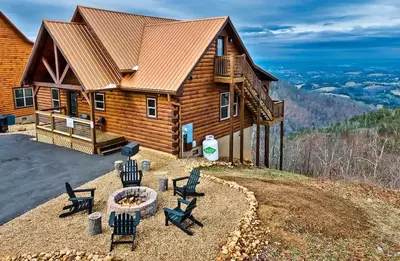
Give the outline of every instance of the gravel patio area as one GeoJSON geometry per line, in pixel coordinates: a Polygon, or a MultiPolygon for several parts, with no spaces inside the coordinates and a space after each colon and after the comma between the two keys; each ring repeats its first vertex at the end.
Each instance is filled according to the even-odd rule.
{"type": "MultiPolygon", "coordinates": [[[[248,208],[244,195],[228,187],[201,178],[198,191],[205,192],[206,196],[198,198],[198,207],[193,211],[194,216],[204,224],[203,228],[195,226],[190,228],[195,234],[189,237],[173,225],[164,226],[164,218],[163,207],[174,208],[177,203],[171,188],[173,182],[169,182],[169,189],[166,193],[158,191],[158,177],[162,171],[167,171],[169,179],[187,175],[190,161],[177,161],[166,155],[148,150],[142,150],[135,158],[139,160],[146,159],[151,160],[152,171],[145,174],[142,182],[143,186],[147,186],[156,189],[158,193],[158,210],[155,216],[142,220],[138,227],[135,249],[131,253],[129,244],[115,246],[113,253],[116,257],[128,260],[215,260],[219,248],[226,242],[228,234],[232,231],[248,208]]],[[[0,227],[0,247],[2,255],[17,255],[25,253],[35,253],[61,250],[67,248],[81,251],[107,253],[109,247],[111,230],[107,225],[107,201],[110,193],[122,187],[120,181],[112,171],[84,185],[83,187],[96,187],[94,211],[102,212],[103,233],[93,237],[87,236],[87,212],[80,213],[61,219],[58,216],[62,208],[67,202],[66,193],[38,207],[0,227]]]]}

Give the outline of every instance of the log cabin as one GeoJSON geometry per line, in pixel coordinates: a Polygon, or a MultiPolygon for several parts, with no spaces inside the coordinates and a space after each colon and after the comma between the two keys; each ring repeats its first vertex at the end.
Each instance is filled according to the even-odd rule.
{"type": "Polygon", "coordinates": [[[23,88],[19,87],[22,75],[23,75],[33,44],[6,16],[3,12],[0,11],[0,115],[15,115],[17,123],[18,122],[25,120],[34,122],[33,91],[31,87],[23,88]]]}
{"type": "MultiPolygon", "coordinates": [[[[222,17],[185,21],[125,13],[82,6],[78,6],[70,22],[44,20],[25,71],[21,85],[33,88],[36,117],[37,140],[44,142],[72,148],[83,152],[104,154],[119,149],[126,140],[139,142],[142,146],[175,155],[179,157],[202,155],[201,145],[206,135],[213,135],[219,141],[219,156],[227,156],[233,162],[234,157],[251,160],[253,124],[257,124],[256,131],[257,140],[256,159],[258,165],[260,160],[260,125],[270,126],[284,121],[284,102],[272,100],[269,94],[270,82],[279,80],[255,64],[244,45],[229,17],[222,17]]],[[[267,138],[265,143],[269,142],[269,132],[266,131],[267,138]]]]}

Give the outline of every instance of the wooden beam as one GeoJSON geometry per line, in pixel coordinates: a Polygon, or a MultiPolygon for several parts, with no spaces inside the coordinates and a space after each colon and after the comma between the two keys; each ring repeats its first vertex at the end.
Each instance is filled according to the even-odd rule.
{"type": "Polygon", "coordinates": [[[69,64],[67,64],[66,67],[65,67],[63,72],[59,80],[59,84],[63,84],[62,83],[67,73],[69,68],[69,64]]]}
{"type": "Polygon", "coordinates": [[[46,87],[56,88],[69,90],[80,91],[82,90],[82,87],[78,85],[60,84],[53,83],[41,82],[34,81],[33,84],[33,85],[37,86],[46,87]]]}
{"type": "Polygon", "coordinates": [[[282,172],[283,166],[283,149],[284,133],[284,121],[281,121],[280,126],[280,163],[279,168],[282,172]]]}
{"type": "Polygon", "coordinates": [[[230,85],[230,93],[229,98],[230,96],[229,102],[230,102],[229,106],[230,110],[230,127],[229,146],[229,160],[232,164],[234,163],[234,159],[233,155],[234,149],[233,145],[234,137],[233,138],[234,132],[234,90],[234,85],[232,82],[230,85]]]}
{"type": "MultiPolygon", "coordinates": [[[[84,96],[87,101],[87,102],[89,105],[90,110],[92,107],[91,99],[89,97],[86,93],[86,91],[85,93],[82,89],[81,92],[83,96],[84,96]]],[[[94,92],[93,94],[95,94],[94,92]]]]}
{"type": "Polygon", "coordinates": [[[57,47],[55,43],[53,41],[53,45],[55,60],[56,76],[57,82],[55,83],[59,84],[61,83],[60,80],[59,69],[58,56],[57,47]]]}
{"type": "Polygon", "coordinates": [[[241,86],[240,105],[240,161],[243,165],[244,161],[244,122],[245,114],[244,116],[245,100],[245,96],[244,83],[242,83],[241,86]]]}
{"type": "Polygon", "coordinates": [[[58,81],[53,71],[45,58],[46,57],[42,57],[42,61],[45,66],[47,70],[51,76],[54,82],[54,83],[58,84],[58,81]]]}
{"type": "Polygon", "coordinates": [[[256,166],[259,167],[260,163],[260,128],[261,108],[260,100],[259,100],[257,108],[257,118],[256,135],[256,166]]]}
{"type": "Polygon", "coordinates": [[[93,149],[94,154],[96,150],[96,137],[95,120],[95,112],[94,99],[95,93],[91,93],[90,95],[91,113],[91,120],[93,124],[94,125],[89,127],[91,127],[91,136],[93,149]]]}
{"type": "Polygon", "coordinates": [[[270,166],[269,158],[270,150],[270,128],[269,126],[265,126],[265,140],[264,157],[264,161],[265,167],[269,168],[270,166]]]}

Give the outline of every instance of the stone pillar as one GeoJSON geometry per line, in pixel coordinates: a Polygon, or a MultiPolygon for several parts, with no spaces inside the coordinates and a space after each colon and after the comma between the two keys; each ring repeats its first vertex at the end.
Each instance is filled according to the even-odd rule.
{"type": "Polygon", "coordinates": [[[123,161],[119,160],[117,161],[115,161],[114,164],[115,171],[118,178],[119,178],[121,173],[123,170],[123,165],[124,167],[123,161]]]}
{"type": "Polygon", "coordinates": [[[94,212],[88,216],[88,232],[89,236],[93,236],[101,233],[102,232],[102,228],[101,213],[99,212],[94,212]]]}

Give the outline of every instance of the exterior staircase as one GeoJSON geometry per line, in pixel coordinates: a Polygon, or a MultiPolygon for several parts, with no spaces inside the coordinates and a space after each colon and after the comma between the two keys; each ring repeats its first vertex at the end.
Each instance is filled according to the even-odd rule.
{"type": "Polygon", "coordinates": [[[235,55],[233,56],[228,56],[216,57],[216,68],[215,81],[218,82],[233,83],[235,88],[236,93],[241,94],[242,92],[241,88],[244,87],[245,99],[245,104],[249,110],[253,113],[254,117],[256,118],[258,114],[258,107],[260,110],[260,121],[265,122],[273,122],[282,120],[284,115],[284,101],[276,101],[272,100],[263,84],[247,61],[245,55],[235,55]],[[227,78],[231,79],[228,82],[227,78]]]}

